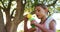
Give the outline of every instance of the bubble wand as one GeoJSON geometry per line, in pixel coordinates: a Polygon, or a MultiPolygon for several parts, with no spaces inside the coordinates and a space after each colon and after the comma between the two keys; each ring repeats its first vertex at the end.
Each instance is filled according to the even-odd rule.
{"type": "MultiPolygon", "coordinates": [[[[36,19],[34,17],[33,18],[31,14],[27,14],[27,18],[31,21],[36,19]]],[[[34,24],[30,25],[33,27],[31,28],[35,28],[35,25],[34,24]]]]}

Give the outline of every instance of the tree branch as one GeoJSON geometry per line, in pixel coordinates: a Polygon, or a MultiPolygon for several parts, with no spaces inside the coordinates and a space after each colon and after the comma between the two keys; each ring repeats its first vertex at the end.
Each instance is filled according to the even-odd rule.
{"type": "Polygon", "coordinates": [[[16,0],[17,4],[17,7],[15,16],[14,20],[13,20],[16,25],[18,25],[21,21],[21,20],[23,17],[24,10],[25,8],[25,4],[24,6],[22,0],[18,0],[20,1],[16,0]]]}
{"type": "Polygon", "coordinates": [[[12,16],[14,12],[16,9],[17,8],[13,9],[12,13],[11,14],[11,18],[15,18],[12,16]]]}
{"type": "Polygon", "coordinates": [[[13,0],[9,0],[8,6],[7,9],[10,10],[11,6],[11,4],[13,0]]]}
{"type": "Polygon", "coordinates": [[[4,8],[0,6],[0,9],[4,9],[4,8]]]}
{"type": "Polygon", "coordinates": [[[4,8],[7,8],[4,6],[4,2],[1,0],[1,2],[4,8]]]}

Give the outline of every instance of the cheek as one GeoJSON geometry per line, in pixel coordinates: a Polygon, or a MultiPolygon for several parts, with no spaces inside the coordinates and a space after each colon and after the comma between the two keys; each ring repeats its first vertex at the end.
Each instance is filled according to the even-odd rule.
{"type": "Polygon", "coordinates": [[[41,15],[45,16],[44,15],[46,14],[43,10],[41,13],[40,11],[41,15]]]}
{"type": "Polygon", "coordinates": [[[44,16],[44,14],[45,13],[36,11],[36,14],[38,18],[40,18],[44,16]]]}
{"type": "Polygon", "coordinates": [[[36,17],[40,18],[44,16],[43,15],[42,13],[38,13],[38,16],[36,17]]]}
{"type": "Polygon", "coordinates": [[[39,14],[41,18],[43,15],[42,13],[39,14]]]}
{"type": "Polygon", "coordinates": [[[40,13],[39,12],[39,16],[42,17],[46,14],[40,13]]]}

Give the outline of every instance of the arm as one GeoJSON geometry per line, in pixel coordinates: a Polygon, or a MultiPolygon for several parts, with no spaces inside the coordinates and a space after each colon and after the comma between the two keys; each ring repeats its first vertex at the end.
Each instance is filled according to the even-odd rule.
{"type": "Polygon", "coordinates": [[[24,21],[24,32],[32,32],[36,30],[37,29],[33,28],[28,29],[27,26],[27,22],[24,21]]]}
{"type": "Polygon", "coordinates": [[[37,29],[34,28],[31,28],[30,27],[29,32],[33,32],[37,29]]]}
{"type": "Polygon", "coordinates": [[[24,21],[24,32],[28,32],[27,23],[28,22],[24,21]]]}
{"type": "Polygon", "coordinates": [[[56,32],[56,24],[54,20],[50,22],[49,26],[51,31],[56,32]]]}
{"type": "Polygon", "coordinates": [[[43,32],[56,32],[55,29],[56,31],[55,26],[55,21],[51,21],[49,27],[51,28],[49,29],[48,29],[44,27],[40,24],[34,23],[34,25],[41,29],[43,32]]]}
{"type": "Polygon", "coordinates": [[[24,32],[28,32],[27,23],[28,19],[25,14],[24,19],[24,32]]]}
{"type": "Polygon", "coordinates": [[[28,20],[25,16],[24,21],[24,32],[32,32],[36,30],[37,29],[33,28],[28,29],[27,26],[27,22],[28,20]]]}

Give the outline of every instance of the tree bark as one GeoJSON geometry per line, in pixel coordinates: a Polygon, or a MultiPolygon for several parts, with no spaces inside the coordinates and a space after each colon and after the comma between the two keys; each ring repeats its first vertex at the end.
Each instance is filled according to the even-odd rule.
{"type": "Polygon", "coordinates": [[[11,22],[10,11],[9,9],[5,8],[4,11],[6,15],[6,22],[5,29],[6,27],[6,32],[9,32],[10,30],[11,22]]]}
{"type": "Polygon", "coordinates": [[[5,31],[4,22],[3,15],[1,11],[1,8],[0,10],[0,32],[7,32],[5,31]]]}
{"type": "MultiPolygon", "coordinates": [[[[17,0],[17,7],[15,17],[13,21],[11,21],[9,25],[7,23],[8,28],[7,26],[7,32],[16,32],[17,30],[18,25],[21,21],[21,19],[23,19],[24,7],[23,3],[22,5],[22,0],[17,0]]],[[[9,21],[10,21],[10,20],[9,19],[9,21]]]]}
{"type": "MultiPolygon", "coordinates": [[[[6,14],[6,26],[5,26],[6,30],[4,31],[4,29],[3,30],[1,30],[1,32],[3,31],[4,32],[6,31],[6,32],[16,32],[17,31],[18,24],[21,22],[21,19],[23,19],[24,7],[25,7],[25,4],[23,5],[23,3],[22,2],[23,0],[16,0],[17,4],[16,14],[15,17],[13,21],[11,21],[10,8],[11,8],[11,2],[10,1],[7,8],[4,7],[3,9],[6,14]]],[[[4,28],[4,24],[2,24],[3,25],[3,27],[1,26],[1,29],[4,28]]],[[[5,23],[3,22],[3,23],[5,23]]],[[[12,1],[12,0],[11,0],[12,1]]],[[[1,22],[2,23],[2,22],[1,22]]]]}

